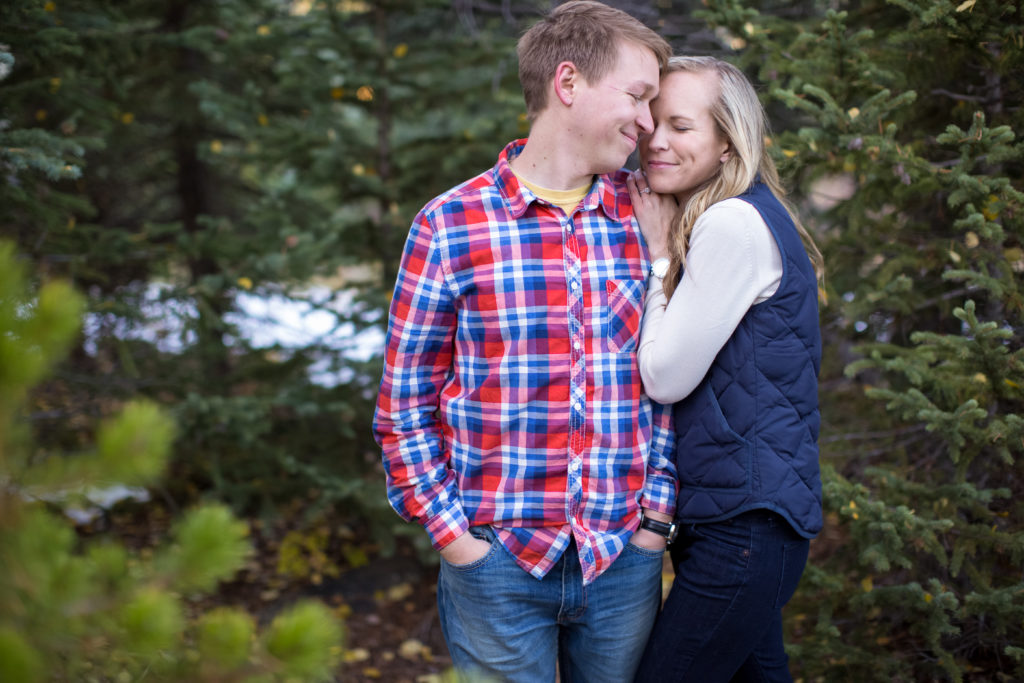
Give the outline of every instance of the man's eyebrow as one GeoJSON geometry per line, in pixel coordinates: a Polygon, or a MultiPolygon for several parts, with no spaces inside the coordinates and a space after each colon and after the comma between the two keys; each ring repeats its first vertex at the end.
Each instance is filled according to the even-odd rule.
{"type": "Polygon", "coordinates": [[[656,84],[653,84],[639,80],[627,84],[624,90],[633,91],[638,91],[642,94],[647,94],[658,89],[656,84]]]}

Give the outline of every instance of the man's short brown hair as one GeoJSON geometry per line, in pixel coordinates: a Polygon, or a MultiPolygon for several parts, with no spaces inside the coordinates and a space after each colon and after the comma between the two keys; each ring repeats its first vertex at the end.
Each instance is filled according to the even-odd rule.
{"type": "Polygon", "coordinates": [[[529,117],[534,119],[547,105],[548,89],[558,64],[568,61],[573,63],[588,83],[594,83],[605,75],[614,65],[621,42],[633,43],[649,49],[654,53],[662,70],[671,54],[670,45],[655,32],[627,13],[592,0],[573,0],[557,7],[526,32],[518,42],[519,74],[529,117]]]}

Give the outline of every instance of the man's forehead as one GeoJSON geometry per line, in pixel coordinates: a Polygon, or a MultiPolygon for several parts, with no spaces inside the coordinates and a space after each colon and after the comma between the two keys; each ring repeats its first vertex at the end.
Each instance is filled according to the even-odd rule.
{"type": "Polygon", "coordinates": [[[654,52],[648,47],[644,45],[627,41],[619,41],[613,47],[617,64],[627,62],[632,64],[648,66],[653,65],[653,69],[659,69],[658,59],[654,52]]]}
{"type": "Polygon", "coordinates": [[[646,91],[651,90],[657,91],[659,78],[659,67],[656,55],[647,47],[630,43],[622,43],[617,46],[616,53],[616,58],[610,74],[618,80],[620,87],[632,86],[646,91]]]}

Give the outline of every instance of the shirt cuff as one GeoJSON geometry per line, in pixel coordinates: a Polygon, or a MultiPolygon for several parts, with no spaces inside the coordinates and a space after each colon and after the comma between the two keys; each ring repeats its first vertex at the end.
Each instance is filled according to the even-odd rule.
{"type": "Polygon", "coordinates": [[[423,525],[435,550],[440,550],[468,530],[469,522],[461,505],[457,504],[444,510],[439,514],[427,520],[423,525]]]}
{"type": "Polygon", "coordinates": [[[673,477],[666,475],[652,475],[648,473],[640,503],[641,507],[650,510],[663,513],[674,517],[676,512],[677,482],[673,477]]]}

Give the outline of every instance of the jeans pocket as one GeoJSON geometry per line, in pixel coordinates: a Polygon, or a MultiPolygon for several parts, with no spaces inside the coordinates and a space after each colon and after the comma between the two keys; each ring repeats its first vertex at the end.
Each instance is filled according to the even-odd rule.
{"type": "Polygon", "coordinates": [[[688,530],[688,534],[694,538],[729,550],[733,550],[743,557],[749,557],[753,548],[755,532],[741,515],[724,521],[694,524],[688,530]]]}
{"type": "Polygon", "coordinates": [[[686,557],[687,578],[695,584],[703,586],[712,595],[724,590],[726,595],[746,584],[749,580],[753,551],[754,535],[749,525],[732,523],[728,521],[696,524],[688,528],[681,548],[675,552],[673,559],[680,556],[686,557]]]}
{"type": "Polygon", "coordinates": [[[441,556],[441,562],[449,568],[457,572],[468,572],[482,568],[495,554],[500,543],[495,534],[485,532],[483,527],[471,527],[468,533],[481,540],[490,541],[490,546],[487,552],[481,557],[471,562],[463,564],[455,564],[447,561],[441,556]]]}
{"type": "Polygon", "coordinates": [[[606,337],[611,350],[616,353],[635,350],[638,341],[644,294],[646,290],[646,282],[638,280],[614,280],[610,279],[605,282],[606,287],[607,305],[605,316],[607,329],[606,337]]]}
{"type": "Polygon", "coordinates": [[[665,554],[665,549],[655,550],[647,549],[636,545],[630,542],[625,546],[625,550],[644,558],[655,559],[661,559],[665,554]]]}

